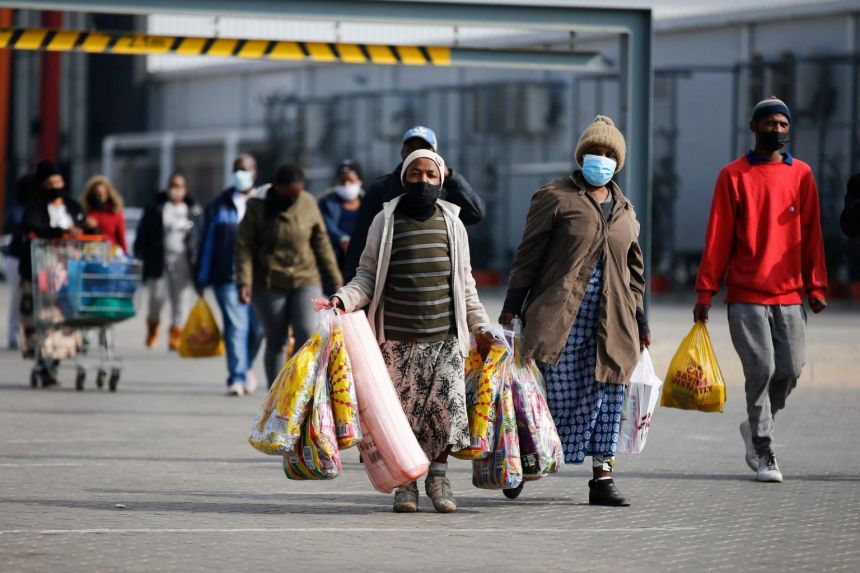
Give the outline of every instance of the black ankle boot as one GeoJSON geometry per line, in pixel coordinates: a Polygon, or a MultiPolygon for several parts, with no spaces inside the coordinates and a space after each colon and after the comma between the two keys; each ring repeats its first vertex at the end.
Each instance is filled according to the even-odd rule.
{"type": "Polygon", "coordinates": [[[630,503],[616,487],[613,479],[600,479],[602,480],[593,479],[589,481],[589,504],[592,505],[621,507],[630,505],[630,503]]]}

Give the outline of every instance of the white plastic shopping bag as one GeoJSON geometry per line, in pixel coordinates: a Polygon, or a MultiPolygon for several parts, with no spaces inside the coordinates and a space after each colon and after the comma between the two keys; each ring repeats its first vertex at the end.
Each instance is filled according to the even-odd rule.
{"type": "Polygon", "coordinates": [[[641,452],[645,445],[653,414],[658,403],[660,392],[663,382],[657,375],[647,349],[643,349],[638,363],[632,375],[627,390],[619,435],[618,452],[637,454],[641,452]]]}

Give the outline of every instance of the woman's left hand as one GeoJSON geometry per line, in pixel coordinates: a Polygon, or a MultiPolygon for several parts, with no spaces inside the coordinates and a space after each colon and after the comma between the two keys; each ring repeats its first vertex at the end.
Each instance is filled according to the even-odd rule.
{"type": "Polygon", "coordinates": [[[650,333],[646,333],[646,334],[640,336],[640,350],[645,348],[649,348],[651,344],[651,337],[650,333]]]}
{"type": "Polygon", "coordinates": [[[475,333],[476,344],[482,359],[485,361],[492,345],[497,342],[496,336],[487,331],[479,331],[475,333]]]}

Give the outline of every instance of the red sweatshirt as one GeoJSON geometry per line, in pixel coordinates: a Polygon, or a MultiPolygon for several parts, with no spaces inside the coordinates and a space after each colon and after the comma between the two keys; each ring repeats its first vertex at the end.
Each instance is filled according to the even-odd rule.
{"type": "Polygon", "coordinates": [[[95,219],[100,234],[101,234],[114,245],[119,246],[127,254],[129,253],[126,242],[126,224],[122,211],[118,211],[114,212],[109,206],[103,209],[92,209],[86,215],[95,219]]]}
{"type": "Polygon", "coordinates": [[[827,281],[817,188],[810,167],[805,163],[785,154],[785,162],[762,162],[752,153],[727,165],[720,173],[716,183],[706,235],[705,245],[696,283],[699,304],[709,304],[724,280],[728,290],[726,303],[750,303],[770,305],[801,304],[801,291],[805,290],[809,298],[824,298],[827,281]]]}

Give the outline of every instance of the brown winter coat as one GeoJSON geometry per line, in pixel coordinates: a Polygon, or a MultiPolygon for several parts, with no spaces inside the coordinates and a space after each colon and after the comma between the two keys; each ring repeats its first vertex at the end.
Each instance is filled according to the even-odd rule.
{"type": "Polygon", "coordinates": [[[607,383],[627,384],[641,352],[635,309],[643,307],[644,282],[644,262],[638,242],[639,225],[633,207],[614,182],[609,187],[615,201],[610,221],[605,221],[599,205],[587,191],[580,170],[542,186],[532,198],[525,229],[510,275],[509,289],[529,289],[523,312],[525,327],[524,354],[546,363],[557,364],[581,304],[588,281],[599,260],[603,257],[603,290],[598,328],[596,380],[607,383]]]}

